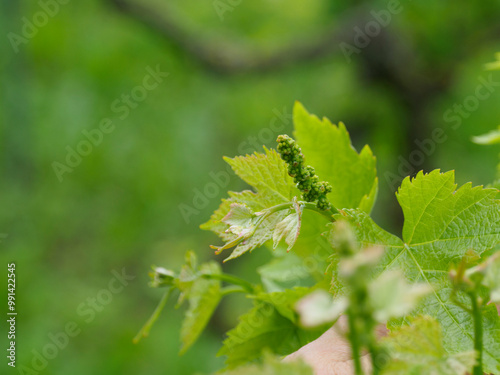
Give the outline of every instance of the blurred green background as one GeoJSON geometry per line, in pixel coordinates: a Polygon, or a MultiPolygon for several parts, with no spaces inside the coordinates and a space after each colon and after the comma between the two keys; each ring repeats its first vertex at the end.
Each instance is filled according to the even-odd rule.
{"type": "MultiPolygon", "coordinates": [[[[456,169],[458,183],[486,184],[494,179],[497,149],[471,144],[470,137],[494,129],[500,116],[498,84],[482,90],[482,99],[473,100],[482,78],[500,82],[500,75],[482,70],[500,48],[500,3],[462,1],[402,1],[388,22],[380,21],[368,44],[346,58],[340,46],[357,48],[353,38],[377,18],[388,14],[389,1],[270,1],[134,0],[143,7],[127,7],[128,2],[108,0],[66,1],[3,1],[0,10],[2,99],[0,104],[2,152],[1,156],[0,233],[5,234],[1,246],[3,300],[6,301],[6,263],[17,262],[17,364],[32,367],[32,360],[68,322],[76,322],[81,330],[39,373],[46,374],[178,374],[207,373],[223,366],[223,359],[215,357],[226,331],[235,325],[237,316],[249,306],[247,301],[232,296],[225,300],[199,342],[183,357],[177,356],[181,312],[168,307],[147,339],[134,346],[131,340],[157,304],[162,292],[147,287],[149,269],[152,264],[175,268],[182,263],[185,250],[194,249],[202,260],[214,256],[208,245],[219,241],[214,235],[198,229],[225,196],[226,190],[243,189],[245,184],[233,177],[195,207],[192,199],[227,172],[222,157],[255,151],[258,145],[274,146],[277,113],[290,113],[295,100],[301,101],[311,112],[346,124],[358,149],[368,142],[379,160],[380,192],[374,215],[381,226],[398,232],[402,223],[394,193],[397,185],[387,181],[388,171],[401,178],[420,169],[456,169]],[[115,128],[79,164],[59,180],[53,168],[53,162],[65,163],[68,146],[74,150],[85,138],[81,131],[96,129],[104,118],[111,119],[115,128]],[[87,323],[77,308],[108,286],[113,271],[124,269],[135,278],[87,323]],[[435,128],[443,129],[447,139],[420,162],[415,141],[430,139],[435,128]],[[151,91],[140,90],[149,68],[170,74],[151,91]],[[117,107],[131,93],[146,95],[128,105],[127,115],[117,107]],[[469,109],[453,121],[445,116],[465,102],[469,109]],[[27,21],[41,24],[29,35],[22,34],[27,21]],[[193,210],[185,220],[188,205],[193,210]]],[[[270,258],[266,251],[257,251],[223,267],[256,281],[255,267],[270,258]]],[[[293,125],[288,120],[278,133],[290,133],[293,125]]],[[[4,328],[1,341],[7,347],[4,328]]]]}

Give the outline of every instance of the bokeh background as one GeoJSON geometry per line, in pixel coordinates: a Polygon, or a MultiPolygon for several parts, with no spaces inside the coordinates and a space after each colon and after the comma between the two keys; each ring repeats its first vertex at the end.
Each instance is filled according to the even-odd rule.
{"type": "MultiPolygon", "coordinates": [[[[214,257],[208,245],[219,241],[214,235],[197,229],[216,208],[228,189],[242,189],[245,185],[232,175],[228,183],[194,205],[193,198],[227,170],[222,157],[274,146],[275,133],[269,126],[278,113],[290,113],[295,99],[300,101],[312,112],[346,124],[358,149],[368,142],[379,160],[380,192],[374,215],[379,224],[398,233],[403,224],[394,193],[398,186],[387,180],[388,172],[399,178],[419,170],[456,169],[458,183],[486,184],[494,179],[498,149],[473,145],[470,138],[495,128],[500,118],[500,87],[490,84],[487,98],[472,100],[483,79],[500,83],[500,74],[491,74],[482,68],[500,48],[500,3],[462,1],[401,1],[388,22],[378,22],[366,46],[346,57],[341,48],[360,47],[359,32],[390,8],[387,1],[274,0],[270,1],[156,0],[19,1],[5,0],[0,4],[1,50],[1,160],[0,209],[2,301],[6,301],[6,263],[17,262],[17,365],[31,366],[32,357],[50,341],[49,334],[63,331],[67,322],[75,321],[82,331],[46,365],[41,374],[179,374],[208,373],[223,366],[223,359],[215,357],[226,331],[235,325],[238,314],[249,306],[249,302],[231,295],[221,306],[200,340],[185,356],[178,357],[178,338],[182,311],[172,309],[172,301],[147,339],[134,346],[131,340],[157,304],[162,292],[147,287],[149,267],[153,264],[177,269],[186,250],[194,249],[202,260],[214,257]],[[53,162],[64,163],[68,146],[74,149],[85,138],[81,131],[96,129],[104,118],[112,119],[115,129],[60,181],[53,170],[53,162]],[[123,270],[137,277],[87,324],[77,308],[109,285],[113,270],[123,270]],[[170,74],[142,100],[130,103],[127,115],[112,105],[142,84],[149,68],[170,74]],[[419,148],[414,141],[430,139],[435,128],[443,129],[447,139],[421,160],[410,155],[419,148]],[[445,117],[466,100],[470,108],[453,121],[445,117]],[[27,21],[41,24],[35,30],[24,30],[27,21]],[[47,21],[33,20],[39,12],[48,14],[47,21]],[[181,207],[194,209],[186,220],[181,207]]],[[[270,258],[266,250],[256,251],[224,266],[225,270],[256,280],[255,268],[270,258]]],[[[281,132],[290,134],[293,125],[286,121],[281,132]]],[[[2,317],[2,345],[8,345],[2,317]]]]}

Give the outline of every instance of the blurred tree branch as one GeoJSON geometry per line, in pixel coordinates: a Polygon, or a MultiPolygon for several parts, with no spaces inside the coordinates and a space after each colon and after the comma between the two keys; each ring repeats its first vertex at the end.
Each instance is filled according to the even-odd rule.
{"type": "Polygon", "coordinates": [[[190,35],[179,26],[176,22],[152,8],[131,0],[106,0],[111,3],[120,11],[136,19],[159,34],[169,42],[173,44],[183,52],[196,60],[209,70],[224,74],[232,74],[254,72],[266,72],[280,69],[285,66],[320,58],[340,51],[339,44],[343,41],[352,39],[351,32],[345,32],[353,28],[344,27],[346,22],[330,28],[317,37],[301,44],[295,42],[270,53],[243,48],[223,41],[211,41],[190,35]]]}

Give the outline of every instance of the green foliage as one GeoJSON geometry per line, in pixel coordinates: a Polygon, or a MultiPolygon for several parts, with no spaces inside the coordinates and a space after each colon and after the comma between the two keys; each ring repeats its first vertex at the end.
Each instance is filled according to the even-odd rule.
{"type": "Polygon", "coordinates": [[[442,329],[440,325],[436,320],[429,317],[420,317],[411,320],[411,324],[403,326],[392,332],[383,342],[388,348],[388,352],[391,356],[391,359],[383,371],[383,375],[397,375],[402,374],[417,375],[421,374],[438,375],[465,375],[475,363],[477,354],[473,351],[464,352],[456,354],[449,354],[443,344],[442,329]]]}
{"type": "MultiPolygon", "coordinates": [[[[452,353],[459,353],[472,347],[474,339],[472,316],[455,305],[451,297],[451,284],[448,273],[452,265],[458,263],[468,250],[474,250],[478,255],[495,247],[500,241],[500,203],[496,199],[497,189],[485,189],[467,184],[457,190],[454,180],[454,172],[442,173],[435,171],[428,174],[419,173],[415,179],[406,178],[397,194],[405,219],[402,241],[378,228],[364,212],[350,210],[346,210],[337,216],[347,218],[353,225],[360,241],[365,245],[380,245],[386,247],[386,252],[380,264],[374,272],[381,273],[391,270],[401,270],[410,283],[421,282],[426,283],[433,288],[433,293],[415,310],[413,314],[426,314],[438,319],[439,323],[448,328],[444,333],[445,348],[452,353]]],[[[494,330],[485,330],[485,362],[487,371],[494,371],[500,364],[500,354],[496,327],[500,327],[500,319],[496,316],[488,315],[486,324],[494,330]]]]}
{"type": "Polygon", "coordinates": [[[297,318],[294,308],[295,303],[308,292],[309,288],[299,288],[269,294],[261,293],[254,297],[254,306],[249,312],[241,316],[238,325],[227,333],[228,336],[218,354],[227,356],[226,363],[228,367],[232,368],[257,359],[262,355],[262,351],[267,349],[276,354],[285,355],[297,350],[304,345],[315,339],[323,333],[324,329],[306,330],[299,327],[297,323],[297,318]]]}
{"type": "Polygon", "coordinates": [[[184,301],[188,300],[188,307],[181,328],[180,337],[182,344],[180,354],[185,353],[193,344],[198,338],[208,323],[222,296],[221,283],[219,278],[221,271],[219,264],[213,261],[202,264],[198,267],[196,255],[193,251],[187,251],[185,258],[185,263],[177,276],[173,271],[160,268],[154,268],[154,272],[150,274],[152,279],[151,286],[156,287],[168,287],[169,289],[151,318],[142,329],[136,337],[134,341],[138,342],[143,337],[148,335],[149,331],[164,307],[172,289],[177,289],[180,293],[178,298],[177,307],[181,306],[184,301]]]}
{"type": "Polygon", "coordinates": [[[265,153],[263,154],[256,153],[252,155],[243,156],[239,156],[232,159],[225,157],[224,159],[241,179],[251,186],[256,189],[257,193],[255,199],[265,207],[269,207],[281,203],[289,202],[294,194],[294,189],[291,180],[287,175],[287,170],[286,166],[282,161],[279,155],[273,150],[264,149],[265,153]]]}
{"type": "Polygon", "coordinates": [[[221,238],[227,242],[225,246],[215,247],[219,253],[225,249],[235,247],[232,253],[226,260],[233,259],[255,248],[260,246],[273,237],[273,233],[268,228],[273,228],[285,218],[286,213],[282,212],[274,213],[266,213],[266,210],[283,203],[289,203],[296,192],[291,179],[287,173],[285,164],[275,151],[265,149],[265,154],[248,155],[245,157],[225,158],[237,175],[255,189],[257,193],[246,191],[239,193],[230,193],[230,198],[223,201],[221,205],[208,222],[202,225],[201,228],[211,230],[218,234],[221,238]],[[231,230],[232,222],[231,217],[243,215],[244,206],[248,219],[245,226],[238,225],[231,230]]]}
{"type": "MultiPolygon", "coordinates": [[[[181,338],[182,346],[180,352],[185,353],[190,346],[195,342],[208,323],[213,313],[218,305],[221,298],[221,284],[219,280],[210,279],[206,279],[199,277],[193,284],[189,291],[188,297],[189,306],[182,324],[181,331],[181,338]]],[[[217,263],[211,262],[201,266],[199,272],[202,274],[220,274],[220,268],[217,263]]]]}
{"type": "Polygon", "coordinates": [[[282,255],[277,255],[281,252],[277,251],[275,252],[276,258],[257,269],[263,284],[263,285],[267,291],[282,291],[288,287],[299,285],[302,285],[310,280],[310,273],[308,268],[300,257],[294,254],[293,252],[282,255]]]}
{"type": "Polygon", "coordinates": [[[294,201],[290,214],[277,224],[273,234],[274,249],[277,247],[282,239],[285,238],[285,241],[288,246],[287,250],[290,250],[294,245],[299,235],[301,227],[303,207],[301,207],[298,203],[294,201]]]}
{"type": "Polygon", "coordinates": [[[197,267],[194,255],[190,253],[178,277],[170,271],[158,268],[152,282],[154,286],[168,285],[181,290],[180,302],[188,298],[189,307],[181,332],[184,352],[196,339],[223,295],[240,291],[253,300],[253,308],[241,316],[238,325],[228,333],[219,354],[226,356],[226,365],[231,369],[259,359],[265,349],[277,355],[290,354],[321,335],[328,328],[323,324],[335,321],[343,311],[348,316],[350,340],[356,374],[361,374],[360,352],[365,347],[374,361],[373,374],[380,374],[383,368],[376,360],[387,353],[376,341],[374,331],[377,324],[388,320],[392,339],[414,335],[418,347],[429,337],[433,342],[426,352],[414,354],[411,345],[402,345],[390,351],[391,364],[384,371],[389,374],[405,371],[409,373],[462,374],[474,367],[474,373],[481,369],[494,373],[500,366],[500,319],[493,305],[484,306],[478,298],[498,294],[497,257],[485,260],[494,253],[500,241],[500,203],[497,199],[498,189],[474,187],[469,183],[457,189],[454,172],[442,173],[438,170],[404,179],[396,197],[404,213],[404,225],[401,239],[382,229],[369,216],[376,198],[378,186],[375,159],[367,145],[360,153],[355,152],[344,124],[337,126],[311,115],[298,102],[293,110],[297,142],[287,136],[278,137],[280,157],[277,152],[265,148],[263,153],[225,159],[240,178],[252,187],[253,191],[231,192],[203,227],[214,232],[226,243],[215,248],[217,253],[235,247],[227,261],[264,245],[275,249],[275,258],[259,269],[263,285],[252,285],[231,275],[223,274],[213,262],[197,267]],[[468,266],[462,259],[487,262],[468,271],[482,288],[469,300],[470,290],[457,289],[451,270],[461,263],[463,276],[468,266]],[[287,282],[308,285],[312,286],[290,288],[287,282]],[[293,253],[285,254],[281,244],[285,240],[287,252],[292,249],[293,253]],[[430,358],[422,368],[422,355],[430,358]],[[221,281],[233,284],[222,289],[221,281]],[[308,262],[314,262],[314,267],[303,267],[308,262]],[[326,286],[330,286],[330,295],[325,294],[326,286]],[[327,208],[321,197],[329,200],[327,208]],[[426,318],[413,320],[419,314],[426,318]],[[313,166],[305,166],[305,159],[313,166]]]}

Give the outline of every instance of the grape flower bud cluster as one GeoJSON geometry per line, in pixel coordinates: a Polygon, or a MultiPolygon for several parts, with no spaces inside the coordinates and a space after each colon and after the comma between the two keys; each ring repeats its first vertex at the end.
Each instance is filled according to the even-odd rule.
{"type": "Polygon", "coordinates": [[[304,157],[301,150],[293,139],[287,135],[279,135],[277,139],[278,144],[277,149],[282,159],[287,163],[288,169],[288,173],[294,180],[298,189],[302,192],[302,198],[308,202],[313,202],[317,201],[317,207],[322,210],[327,210],[331,209],[331,205],[326,196],[332,189],[331,185],[325,181],[319,181],[319,177],[316,175],[313,167],[304,165],[304,157]]]}

